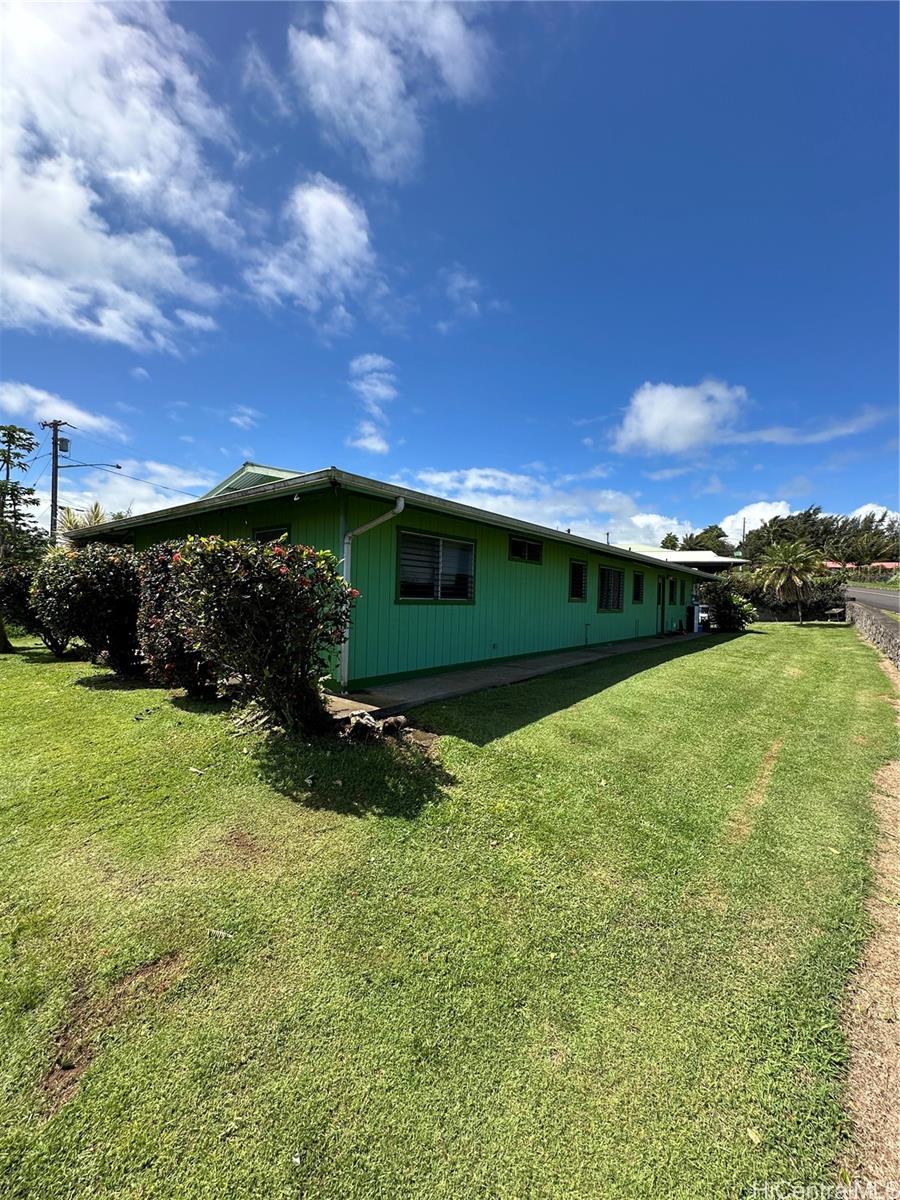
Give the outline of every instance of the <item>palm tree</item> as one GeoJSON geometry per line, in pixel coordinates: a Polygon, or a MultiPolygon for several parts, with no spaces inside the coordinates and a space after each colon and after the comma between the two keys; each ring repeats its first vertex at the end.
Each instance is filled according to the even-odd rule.
{"type": "Polygon", "coordinates": [[[59,528],[61,533],[65,534],[72,530],[102,524],[109,519],[102,506],[98,501],[94,501],[87,509],[77,510],[67,506],[62,508],[59,518],[59,528]]]}
{"type": "Polygon", "coordinates": [[[769,546],[760,559],[756,575],[764,590],[774,595],[778,600],[797,603],[799,624],[803,624],[802,602],[812,588],[814,575],[821,565],[819,553],[800,541],[777,543],[769,546]]]}

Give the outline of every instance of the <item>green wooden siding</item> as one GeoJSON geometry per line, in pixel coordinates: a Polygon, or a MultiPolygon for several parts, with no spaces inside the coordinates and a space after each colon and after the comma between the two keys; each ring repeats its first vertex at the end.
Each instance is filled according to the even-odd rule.
{"type": "Polygon", "coordinates": [[[137,527],[134,532],[134,544],[137,550],[170,538],[184,538],[191,534],[205,535],[216,534],[231,538],[253,537],[254,530],[283,526],[289,529],[289,539],[292,543],[311,545],[321,549],[330,549],[340,556],[340,535],[339,504],[331,492],[323,492],[304,496],[295,502],[289,495],[255,503],[188,515],[149,526],[137,527]]]}
{"type": "MultiPolygon", "coordinates": [[[[474,663],[649,636],[676,629],[685,621],[694,581],[676,568],[644,565],[544,537],[542,563],[517,561],[509,557],[509,531],[484,523],[410,507],[398,516],[353,540],[352,582],[360,591],[351,630],[349,668],[351,688],[401,676],[474,663]],[[471,540],[475,543],[474,603],[399,600],[397,590],[398,534],[403,529],[471,540]],[[597,611],[600,566],[624,571],[624,596],[622,612],[597,611]],[[587,561],[587,599],[583,602],[569,599],[569,572],[572,559],[587,561]],[[686,605],[668,603],[668,578],[687,578],[686,605]],[[632,603],[634,571],[644,574],[644,603],[632,603]],[[664,618],[657,604],[658,578],[665,580],[664,618]]],[[[290,496],[181,517],[135,529],[134,544],[137,549],[171,538],[214,533],[229,537],[252,537],[254,530],[287,525],[291,541],[331,550],[341,558],[343,533],[391,509],[390,503],[348,491],[304,494],[296,501],[290,496]]]]}
{"type": "MultiPolygon", "coordinates": [[[[490,525],[408,507],[401,515],[354,540],[352,558],[353,584],[362,592],[354,614],[350,651],[350,681],[358,685],[394,676],[450,667],[455,665],[654,635],[661,629],[656,600],[658,577],[682,576],[680,572],[639,565],[603,553],[583,551],[569,544],[544,539],[542,564],[514,561],[509,558],[509,532],[490,525]],[[399,531],[407,529],[472,540],[476,543],[474,604],[398,600],[396,585],[399,531]],[[598,612],[598,578],[600,565],[625,571],[623,611],[598,612]],[[586,603],[569,601],[569,563],[575,557],[588,562],[588,589],[586,603]],[[634,570],[645,575],[644,603],[632,604],[634,570]]],[[[359,495],[347,495],[347,526],[353,528],[370,520],[390,506],[359,495]]],[[[665,604],[665,629],[672,630],[684,621],[691,590],[686,588],[686,604],[665,604]]]]}

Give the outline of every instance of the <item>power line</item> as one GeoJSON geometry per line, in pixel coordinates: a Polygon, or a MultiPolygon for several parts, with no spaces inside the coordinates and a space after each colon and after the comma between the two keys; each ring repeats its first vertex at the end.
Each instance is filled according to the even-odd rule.
{"type": "Polygon", "coordinates": [[[28,485],[35,489],[50,465],[50,459],[47,455],[47,460],[37,477],[28,485]]]}
{"type": "Polygon", "coordinates": [[[124,442],[115,442],[109,439],[93,433],[87,433],[79,427],[74,427],[78,432],[80,441],[85,441],[111,448],[120,452],[123,450],[124,442]]]}
{"type": "MultiPolygon", "coordinates": [[[[23,479],[23,483],[27,482],[28,476],[36,463],[42,456],[42,452],[47,440],[48,433],[45,429],[43,438],[39,446],[38,446],[36,455],[29,461],[27,470],[23,479]]],[[[33,484],[29,486],[34,486],[33,484]]]]}
{"type": "Polygon", "coordinates": [[[190,492],[154,481],[136,477],[119,470],[108,468],[101,464],[91,464],[79,463],[72,459],[72,465],[82,466],[104,471],[115,476],[143,483],[149,486],[187,496],[193,499],[199,498],[198,494],[190,492]]]}
{"type": "MultiPolygon", "coordinates": [[[[149,480],[134,476],[117,469],[114,473],[122,478],[126,478],[160,489],[187,496],[193,499],[199,498],[199,494],[176,488],[154,480],[149,480]]],[[[109,439],[93,433],[86,433],[78,427],[72,427],[78,430],[80,440],[121,451],[123,447],[122,443],[115,443],[109,439]]],[[[94,467],[98,469],[104,469],[103,464],[78,464],[78,465],[94,467]]],[[[76,460],[70,460],[74,465],[76,460]]]]}

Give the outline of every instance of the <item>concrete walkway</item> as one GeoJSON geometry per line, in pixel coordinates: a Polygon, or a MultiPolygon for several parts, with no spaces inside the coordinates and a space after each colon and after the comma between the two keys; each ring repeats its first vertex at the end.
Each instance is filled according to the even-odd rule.
{"type": "Polygon", "coordinates": [[[336,716],[344,716],[350,712],[364,710],[377,719],[423,705],[456,697],[485,689],[507,685],[622,654],[653,650],[676,643],[680,644],[708,636],[705,632],[671,637],[646,638],[531,657],[417,677],[377,686],[373,689],[329,698],[329,706],[336,716]]]}

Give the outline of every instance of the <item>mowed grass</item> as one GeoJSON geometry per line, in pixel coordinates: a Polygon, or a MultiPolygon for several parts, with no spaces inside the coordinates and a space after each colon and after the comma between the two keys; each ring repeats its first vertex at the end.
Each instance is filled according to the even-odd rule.
{"type": "Polygon", "coordinates": [[[287,744],[237,734],[229,712],[122,685],[84,662],[54,662],[39,648],[0,661],[0,889],[3,899],[2,1193],[19,1197],[352,1198],[742,1197],[761,1179],[828,1180],[848,1132],[841,1095],[846,1053],[839,1022],[843,990],[866,933],[863,906],[874,827],[869,797],[876,769],[896,751],[889,683],[871,650],[846,627],[762,625],[744,636],[671,644],[423,710],[418,721],[442,735],[430,756],[383,747],[287,744]]]}

